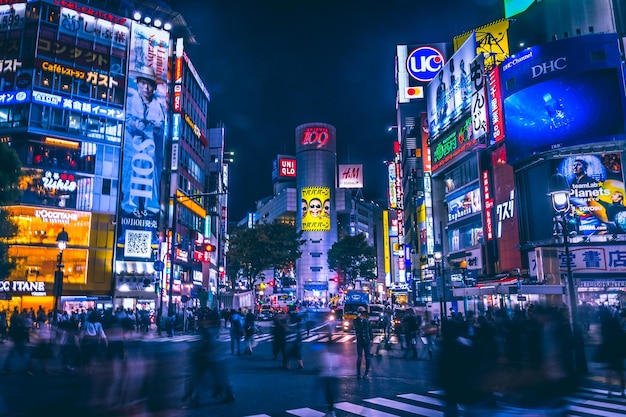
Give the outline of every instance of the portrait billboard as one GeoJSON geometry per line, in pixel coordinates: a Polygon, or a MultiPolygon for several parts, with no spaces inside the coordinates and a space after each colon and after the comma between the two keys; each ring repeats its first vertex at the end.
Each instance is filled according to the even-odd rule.
{"type": "Polygon", "coordinates": [[[429,131],[431,138],[440,134],[471,105],[471,81],[470,64],[476,56],[476,37],[474,32],[449,60],[432,81],[426,86],[427,108],[429,127],[429,131]]]}
{"type": "Polygon", "coordinates": [[[557,160],[556,171],[566,177],[570,186],[570,202],[573,211],[579,221],[579,233],[585,235],[626,233],[626,207],[624,203],[625,189],[621,153],[607,153],[605,154],[591,154],[572,156],[557,160]]]}
{"type": "Polygon", "coordinates": [[[331,230],[330,219],[331,208],[330,187],[320,187],[312,186],[310,187],[303,187],[301,191],[302,215],[302,231],[320,231],[327,232],[331,230]]]}
{"type": "Polygon", "coordinates": [[[119,259],[137,258],[142,259],[152,259],[158,245],[158,223],[160,214],[161,174],[163,169],[165,132],[168,121],[167,101],[168,59],[170,45],[169,32],[133,23],[131,31],[129,62],[129,75],[126,108],[126,126],[123,143],[122,179],[118,228],[118,247],[123,248],[123,253],[118,253],[119,259]]]}
{"type": "Polygon", "coordinates": [[[623,92],[623,84],[620,67],[620,57],[617,39],[615,34],[596,34],[565,39],[526,49],[506,60],[501,66],[501,83],[504,105],[507,159],[511,164],[542,152],[601,141],[625,139],[623,92]]]}

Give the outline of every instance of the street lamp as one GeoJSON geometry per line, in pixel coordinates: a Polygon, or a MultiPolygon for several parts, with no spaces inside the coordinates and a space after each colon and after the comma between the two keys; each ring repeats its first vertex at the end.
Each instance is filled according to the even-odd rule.
{"type": "Polygon", "coordinates": [[[574,340],[575,365],[577,370],[582,373],[586,372],[587,368],[584,350],[584,346],[582,346],[582,335],[578,320],[577,295],[572,270],[570,251],[570,234],[575,235],[575,230],[571,230],[570,199],[570,187],[566,178],[558,172],[551,176],[547,193],[551,198],[553,207],[556,213],[553,219],[555,237],[562,237],[563,241],[566,261],[567,281],[567,286],[570,308],[570,318],[574,340]]]}
{"type": "Polygon", "coordinates": [[[59,302],[62,295],[63,281],[63,251],[66,249],[69,238],[68,233],[62,228],[61,232],[58,233],[56,240],[59,251],[57,258],[57,269],[54,274],[53,294],[54,298],[54,308],[53,324],[56,328],[58,324],[58,317],[60,310],[59,302]]]}

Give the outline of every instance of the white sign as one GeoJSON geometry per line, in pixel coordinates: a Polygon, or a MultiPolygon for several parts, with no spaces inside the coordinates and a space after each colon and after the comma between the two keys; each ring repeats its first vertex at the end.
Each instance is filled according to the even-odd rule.
{"type": "Polygon", "coordinates": [[[57,224],[69,225],[73,221],[78,221],[78,217],[77,213],[73,212],[60,211],[52,210],[40,209],[42,210],[35,210],[35,217],[39,218],[43,222],[57,224]]]}
{"type": "Polygon", "coordinates": [[[363,165],[339,165],[339,188],[363,188],[363,165]]]}

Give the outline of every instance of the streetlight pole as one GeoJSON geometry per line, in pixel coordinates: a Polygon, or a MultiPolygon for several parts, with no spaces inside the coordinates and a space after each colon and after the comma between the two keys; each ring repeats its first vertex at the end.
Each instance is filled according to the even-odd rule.
{"type": "Polygon", "coordinates": [[[553,217],[554,229],[554,236],[559,237],[563,237],[563,242],[566,260],[566,268],[567,288],[570,307],[570,319],[574,341],[574,348],[575,364],[576,370],[580,373],[587,373],[587,367],[582,337],[582,333],[578,319],[577,295],[572,270],[570,251],[570,218],[568,214],[570,210],[570,187],[565,177],[561,174],[555,173],[550,178],[548,194],[551,197],[554,210],[557,214],[553,217]]]}
{"type": "Polygon", "coordinates": [[[60,312],[60,307],[59,302],[62,295],[63,287],[63,251],[66,249],[69,238],[68,234],[63,228],[61,232],[58,233],[56,240],[59,251],[57,258],[57,269],[54,274],[53,294],[54,296],[54,305],[53,325],[56,329],[58,325],[58,316],[60,312]]]}

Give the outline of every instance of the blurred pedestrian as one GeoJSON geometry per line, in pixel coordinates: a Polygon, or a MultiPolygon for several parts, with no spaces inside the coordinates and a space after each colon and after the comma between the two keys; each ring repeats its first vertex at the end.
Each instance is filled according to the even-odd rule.
{"type": "Polygon", "coordinates": [[[11,372],[11,367],[15,362],[16,356],[24,361],[24,366],[26,366],[26,358],[27,354],[26,349],[26,344],[29,338],[28,334],[29,330],[25,325],[22,317],[19,313],[16,306],[9,320],[10,324],[9,329],[9,339],[13,342],[13,346],[10,349],[5,359],[3,370],[5,372],[11,372]]]}
{"type": "Polygon", "coordinates": [[[244,319],[241,314],[241,312],[233,309],[230,315],[230,338],[231,354],[235,355],[235,349],[239,357],[241,353],[241,340],[243,336],[243,325],[244,319]]]}
{"type": "Polygon", "coordinates": [[[417,358],[417,344],[418,332],[420,325],[412,308],[408,308],[402,320],[402,328],[404,332],[406,344],[406,350],[403,356],[405,359],[409,354],[409,352],[412,352],[412,358],[417,358]]]}
{"type": "Polygon", "coordinates": [[[244,328],[243,330],[244,334],[245,350],[245,354],[252,355],[252,351],[254,343],[254,339],[256,323],[255,322],[256,318],[254,313],[250,309],[246,315],[244,321],[244,328]]]}
{"type": "Polygon", "coordinates": [[[185,383],[185,391],[182,400],[187,403],[185,408],[198,408],[200,404],[200,391],[203,386],[204,379],[208,372],[212,376],[213,386],[212,398],[218,398],[219,403],[226,403],[236,401],[228,376],[226,365],[227,361],[220,356],[219,344],[216,339],[219,329],[219,316],[207,310],[199,312],[198,323],[198,332],[201,337],[191,344],[190,357],[189,375],[185,383]]]}
{"type": "Polygon", "coordinates": [[[618,379],[620,386],[620,396],[626,396],[625,387],[626,389],[623,361],[623,353],[625,349],[626,336],[620,321],[621,317],[614,315],[607,307],[602,307],[599,312],[601,331],[601,342],[599,348],[597,360],[605,364],[607,368],[607,377],[606,375],[608,393],[608,397],[612,397],[613,378],[618,379]]]}
{"type": "Polygon", "coordinates": [[[365,371],[362,378],[368,378],[371,363],[370,352],[370,347],[373,336],[373,332],[365,308],[361,306],[357,310],[358,316],[353,321],[353,326],[355,330],[356,339],[357,355],[356,367],[357,373],[357,378],[361,378],[361,364],[364,356],[365,360],[365,371]]]}
{"type": "Polygon", "coordinates": [[[283,312],[279,312],[274,316],[274,320],[272,328],[273,338],[272,345],[273,359],[277,360],[279,353],[282,357],[282,363],[283,367],[287,368],[287,359],[288,361],[286,350],[287,326],[287,322],[285,314],[283,312]]]}
{"type": "Polygon", "coordinates": [[[324,417],[335,417],[334,405],[339,395],[339,371],[343,358],[341,354],[341,347],[337,344],[323,344],[321,343],[314,346],[314,351],[321,351],[320,374],[320,383],[327,408],[327,412],[324,417]]]}
{"type": "Polygon", "coordinates": [[[288,352],[288,359],[286,365],[286,369],[290,369],[290,362],[293,360],[297,361],[299,370],[303,368],[302,351],[302,317],[296,312],[292,312],[290,315],[290,330],[295,336],[291,346],[288,352]]]}
{"type": "Polygon", "coordinates": [[[107,337],[101,324],[99,314],[95,311],[91,311],[80,330],[80,347],[82,358],[82,364],[87,375],[91,375],[93,371],[93,363],[96,362],[100,363],[105,349],[107,345],[107,337]]]}

